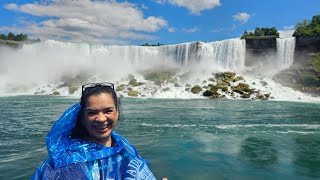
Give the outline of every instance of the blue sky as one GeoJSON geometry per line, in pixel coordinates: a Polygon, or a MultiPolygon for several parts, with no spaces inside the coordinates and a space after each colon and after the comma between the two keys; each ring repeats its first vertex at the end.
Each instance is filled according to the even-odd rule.
{"type": "Polygon", "coordinates": [[[253,30],[257,27],[275,27],[281,32],[283,36],[288,36],[292,33],[297,22],[303,21],[305,19],[310,19],[315,15],[320,15],[320,0],[270,0],[266,1],[258,0],[149,0],[94,0],[18,0],[14,1],[4,0],[0,0],[0,33],[7,33],[10,31],[17,33],[26,33],[32,37],[39,37],[43,40],[48,39],[53,39],[80,42],[86,42],[108,44],[117,44],[121,45],[128,44],[138,45],[146,42],[151,43],[175,44],[194,41],[203,41],[207,42],[240,37],[243,32],[253,30]]]}

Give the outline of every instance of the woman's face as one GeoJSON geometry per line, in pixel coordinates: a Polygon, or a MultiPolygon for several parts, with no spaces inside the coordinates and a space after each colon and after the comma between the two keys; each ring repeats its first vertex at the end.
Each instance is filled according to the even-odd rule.
{"type": "Polygon", "coordinates": [[[84,120],[83,124],[84,124],[86,129],[90,136],[90,139],[101,144],[106,144],[108,140],[112,140],[110,135],[112,131],[116,126],[116,125],[118,118],[118,111],[116,108],[115,103],[113,99],[111,94],[105,93],[100,93],[102,94],[90,96],[87,101],[86,103],[87,107],[84,111],[84,120]]]}

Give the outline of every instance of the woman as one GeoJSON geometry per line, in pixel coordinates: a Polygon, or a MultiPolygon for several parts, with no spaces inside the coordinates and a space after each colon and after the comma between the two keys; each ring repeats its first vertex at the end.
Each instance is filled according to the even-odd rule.
{"type": "Polygon", "coordinates": [[[48,151],[48,157],[42,165],[37,170],[31,179],[70,179],[74,180],[79,179],[135,179],[156,179],[149,168],[149,163],[139,156],[134,146],[130,145],[126,139],[119,135],[114,131],[119,117],[119,108],[117,96],[114,90],[114,85],[110,83],[95,83],[82,86],[82,95],[80,104],[76,104],[67,110],[62,116],[54,125],[50,131],[46,139],[46,143],[48,151]]]}

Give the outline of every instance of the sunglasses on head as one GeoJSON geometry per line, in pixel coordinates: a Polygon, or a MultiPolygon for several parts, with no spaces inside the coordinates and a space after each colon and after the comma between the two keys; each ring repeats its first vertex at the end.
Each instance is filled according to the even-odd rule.
{"type": "Polygon", "coordinates": [[[92,83],[86,84],[82,86],[82,94],[86,89],[91,88],[93,88],[97,86],[109,87],[113,89],[111,90],[114,90],[114,84],[112,83],[107,82],[104,82],[100,83],[92,83]]]}

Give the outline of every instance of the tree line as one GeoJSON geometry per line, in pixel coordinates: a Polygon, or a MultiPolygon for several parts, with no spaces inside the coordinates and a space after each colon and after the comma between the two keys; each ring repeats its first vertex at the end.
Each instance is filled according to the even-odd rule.
{"type": "Polygon", "coordinates": [[[18,34],[16,35],[11,32],[10,31],[7,35],[3,34],[0,34],[0,39],[3,40],[19,41],[27,41],[28,39],[28,38],[27,34],[18,34]]]}
{"type": "Polygon", "coordinates": [[[270,38],[274,37],[275,38],[279,38],[280,33],[279,33],[275,27],[271,27],[273,28],[256,28],[254,32],[248,32],[246,31],[242,34],[241,39],[260,38],[270,38]]]}
{"type": "MultiPolygon", "coordinates": [[[[320,36],[320,15],[314,15],[311,20],[305,20],[301,22],[298,22],[296,26],[295,25],[295,30],[292,37],[314,36],[320,36]]],[[[256,27],[254,32],[250,32],[246,31],[242,34],[241,39],[260,38],[273,38],[271,37],[279,38],[280,33],[279,33],[275,27],[269,28],[260,28],[256,27]]]]}
{"type": "Polygon", "coordinates": [[[295,27],[295,31],[293,35],[294,37],[309,36],[320,36],[320,15],[317,15],[312,17],[312,20],[305,20],[301,22],[298,22],[296,26],[295,27]]]}

